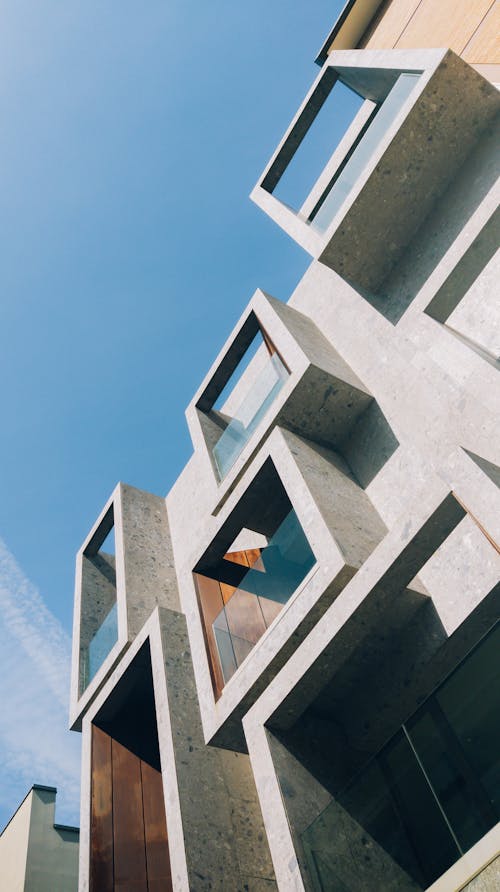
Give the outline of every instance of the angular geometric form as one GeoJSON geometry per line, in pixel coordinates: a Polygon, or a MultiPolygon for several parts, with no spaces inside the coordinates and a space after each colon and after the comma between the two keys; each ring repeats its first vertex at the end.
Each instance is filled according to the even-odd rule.
{"type": "Polygon", "coordinates": [[[183,579],[183,598],[198,599],[199,609],[192,611],[197,623],[190,631],[199,645],[193,647],[196,674],[211,677],[210,690],[200,701],[206,737],[217,744],[242,749],[241,716],[383,538],[387,530],[364,491],[359,486],[341,457],[281,428],[276,428],[220,512],[215,536],[209,538],[195,567],[192,587],[183,579]],[[241,548],[254,550],[253,567],[248,560],[236,563],[234,552],[244,530],[247,538],[241,548]]]}
{"type": "Polygon", "coordinates": [[[187,419],[195,450],[202,450],[209,456],[211,465],[220,481],[221,494],[227,492],[271,429],[278,424],[305,435],[333,449],[346,438],[360,415],[374,400],[357,377],[306,316],[261,292],[257,291],[186,412],[187,419]],[[237,407],[231,418],[214,408],[252,343],[259,336],[263,338],[256,355],[245,369],[225,405],[237,407]]]}
{"type": "Polygon", "coordinates": [[[500,370],[500,312],[499,301],[489,304],[484,298],[498,280],[500,274],[499,253],[500,233],[500,210],[496,209],[476,237],[462,255],[425,309],[427,315],[444,325],[450,332],[493,365],[500,370]]]}
{"type": "Polygon", "coordinates": [[[266,505],[259,515],[243,515],[254,532],[248,530],[249,539],[256,548],[235,551],[225,552],[225,545],[212,545],[209,552],[197,564],[195,575],[216,694],[220,696],[225,685],[240,666],[315,565],[316,559],[276,472],[271,464],[262,471],[257,485],[266,487],[266,505]]]}
{"type": "Polygon", "coordinates": [[[176,607],[178,599],[165,504],[163,499],[121,483],[116,488],[77,555],[70,716],[72,726],[78,727],[82,714],[123,652],[136,635],[156,605],[176,607]]]}
{"type": "Polygon", "coordinates": [[[357,286],[373,292],[378,290],[425,218],[500,107],[500,99],[494,87],[452,52],[443,50],[358,50],[335,52],[328,56],[322,70],[251,195],[252,199],[307,251],[357,286]],[[365,102],[300,209],[295,211],[279,202],[272,194],[279,180],[320,110],[337,79],[366,98],[365,102]]]}
{"type": "Polygon", "coordinates": [[[132,883],[145,892],[202,889],[276,889],[273,872],[248,757],[204,745],[185,619],[180,612],[160,607],[154,611],[82,719],[83,753],[80,877],[80,888],[96,892],[107,892],[120,887],[131,889],[132,883]]]}
{"type": "Polygon", "coordinates": [[[435,482],[435,490],[422,498],[410,519],[401,517],[314,629],[243,720],[279,885],[285,888],[347,888],[368,892],[380,882],[389,890],[427,888],[499,820],[489,786],[497,770],[483,744],[495,735],[491,725],[495,711],[484,705],[492,669],[483,670],[495,651],[493,638],[487,634],[499,616],[500,580],[448,638],[430,597],[418,593],[414,576],[460,523],[466,512],[455,497],[435,482]],[[442,748],[448,753],[447,776],[443,775],[442,748]],[[482,715],[472,714],[480,702],[482,715]],[[451,791],[461,789],[459,800],[451,791]],[[477,743],[469,747],[471,734],[477,743]],[[463,697],[470,689],[472,700],[463,697]]]}

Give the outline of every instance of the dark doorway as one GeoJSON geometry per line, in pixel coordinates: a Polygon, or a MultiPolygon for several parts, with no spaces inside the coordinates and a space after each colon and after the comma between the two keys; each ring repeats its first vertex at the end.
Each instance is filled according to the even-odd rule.
{"type": "Polygon", "coordinates": [[[167,833],[149,645],[145,644],[92,723],[90,863],[90,892],[171,892],[172,886],[167,833]]]}

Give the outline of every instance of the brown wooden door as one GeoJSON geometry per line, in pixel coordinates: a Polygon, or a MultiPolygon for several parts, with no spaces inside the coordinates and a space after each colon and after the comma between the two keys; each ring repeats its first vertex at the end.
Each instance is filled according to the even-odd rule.
{"type": "Polygon", "coordinates": [[[90,892],[172,892],[167,832],[161,773],[96,726],[92,724],[92,775],[90,861],[90,892]]]}

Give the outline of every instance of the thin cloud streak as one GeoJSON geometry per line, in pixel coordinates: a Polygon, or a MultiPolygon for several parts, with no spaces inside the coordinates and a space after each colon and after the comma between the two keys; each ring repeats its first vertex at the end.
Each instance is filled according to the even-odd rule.
{"type": "Polygon", "coordinates": [[[25,576],[4,542],[0,538],[0,788],[2,792],[0,803],[0,827],[4,825],[33,783],[58,787],[57,822],[79,824],[80,736],[68,731],[68,707],[70,664],[70,638],[48,608],[37,590],[25,576]]]}

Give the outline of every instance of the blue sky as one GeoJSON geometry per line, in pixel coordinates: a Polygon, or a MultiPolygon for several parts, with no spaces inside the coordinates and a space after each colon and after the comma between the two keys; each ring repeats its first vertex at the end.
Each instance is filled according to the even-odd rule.
{"type": "Polygon", "coordinates": [[[101,0],[4,0],[0,10],[0,150],[1,237],[0,366],[2,417],[0,469],[0,668],[11,684],[3,686],[0,736],[0,826],[5,822],[33,781],[60,786],[58,821],[77,821],[75,774],[78,770],[78,737],[65,731],[65,705],[72,615],[74,554],[118,480],[165,495],[192,451],[183,415],[185,407],[257,286],[286,301],[311,260],[248,200],[248,194],[317,73],[313,59],[343,4],[342,0],[221,2],[101,0]],[[41,670],[34,639],[52,655],[52,663],[41,670]],[[50,759],[58,727],[61,771],[50,759]],[[15,626],[9,619],[9,609],[17,610],[15,626]]]}

